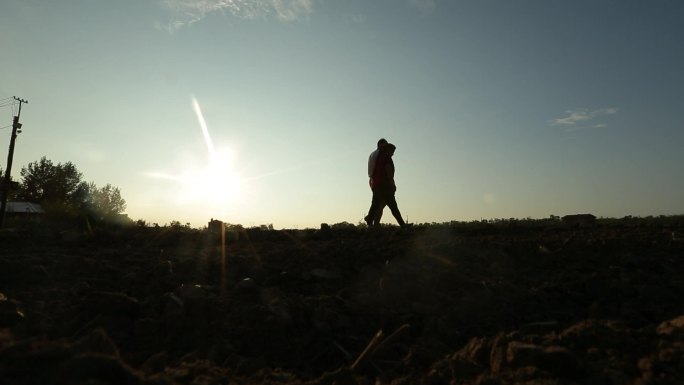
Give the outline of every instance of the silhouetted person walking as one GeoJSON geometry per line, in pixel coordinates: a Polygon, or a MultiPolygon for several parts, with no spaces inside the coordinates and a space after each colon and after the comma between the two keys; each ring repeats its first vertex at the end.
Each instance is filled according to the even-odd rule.
{"type": "Polygon", "coordinates": [[[383,138],[382,138],[378,140],[376,149],[369,155],[368,164],[368,176],[370,180],[369,182],[372,182],[372,179],[375,168],[376,161],[379,154],[382,146],[388,144],[387,140],[383,138]]]}
{"type": "Polygon", "coordinates": [[[373,192],[373,201],[368,217],[372,219],[374,226],[378,226],[385,205],[389,207],[394,217],[402,228],[407,227],[401,215],[395,198],[396,186],[394,179],[395,169],[392,157],[396,149],[393,144],[388,143],[381,146],[375,165],[371,185],[373,192]]]}
{"type": "MultiPolygon", "coordinates": [[[[372,191],[373,189],[373,176],[375,169],[376,162],[382,146],[388,143],[386,139],[382,138],[378,140],[376,149],[369,155],[368,162],[368,170],[369,184],[372,191]]],[[[364,219],[368,225],[370,227],[374,225],[379,225],[380,220],[382,215],[382,209],[376,221],[375,213],[378,208],[378,203],[374,193],[373,196],[369,213],[364,219]]]]}

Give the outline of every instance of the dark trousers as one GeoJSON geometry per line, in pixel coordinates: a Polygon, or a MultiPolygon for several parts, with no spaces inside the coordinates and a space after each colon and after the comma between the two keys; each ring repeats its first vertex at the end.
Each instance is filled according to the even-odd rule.
{"type": "Polygon", "coordinates": [[[373,225],[378,226],[385,206],[389,207],[394,217],[400,226],[404,226],[404,221],[399,210],[395,197],[395,189],[391,187],[387,188],[376,188],[373,192],[372,203],[367,217],[373,220],[373,225]]]}

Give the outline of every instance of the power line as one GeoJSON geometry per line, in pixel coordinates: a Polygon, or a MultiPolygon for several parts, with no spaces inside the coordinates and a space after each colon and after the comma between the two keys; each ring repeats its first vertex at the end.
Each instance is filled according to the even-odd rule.
{"type": "Polygon", "coordinates": [[[13,97],[10,97],[6,98],[0,99],[0,108],[3,107],[12,106],[17,104],[17,100],[13,97]]]}

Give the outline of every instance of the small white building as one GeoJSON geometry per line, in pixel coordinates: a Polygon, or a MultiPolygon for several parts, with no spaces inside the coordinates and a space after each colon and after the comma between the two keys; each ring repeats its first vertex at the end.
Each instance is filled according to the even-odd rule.
{"type": "Polygon", "coordinates": [[[41,205],[39,204],[28,202],[7,202],[5,214],[6,223],[12,225],[12,224],[17,225],[23,223],[31,223],[42,222],[45,212],[41,205]]]}
{"type": "Polygon", "coordinates": [[[40,215],[45,213],[41,205],[39,204],[28,202],[7,202],[6,210],[6,214],[20,215],[21,214],[27,214],[40,215]]]}

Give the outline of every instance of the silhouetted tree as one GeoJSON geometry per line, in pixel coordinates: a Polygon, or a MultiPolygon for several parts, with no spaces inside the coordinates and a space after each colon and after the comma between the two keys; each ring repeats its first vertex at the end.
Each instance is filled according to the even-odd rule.
{"type": "Polygon", "coordinates": [[[24,200],[41,204],[46,212],[57,216],[78,217],[86,217],[89,227],[91,220],[99,221],[115,219],[118,214],[122,214],[126,207],[126,203],[117,187],[108,184],[100,188],[93,182],[89,183],[82,181],[82,175],[73,163],[69,162],[55,164],[43,156],[39,161],[29,163],[26,167],[22,168],[21,173],[22,180],[19,186],[18,198],[24,200]]]}
{"type": "Polygon", "coordinates": [[[109,219],[113,218],[117,215],[123,213],[126,208],[126,202],[122,197],[119,188],[115,187],[110,184],[106,184],[104,187],[98,188],[93,181],[84,185],[83,187],[85,196],[85,206],[89,213],[99,219],[109,219]]]}
{"type": "Polygon", "coordinates": [[[21,169],[21,180],[19,188],[18,197],[24,200],[39,203],[47,210],[69,213],[75,213],[81,205],[84,193],[81,179],[82,175],[77,169],[74,164],[70,162],[54,164],[44,156],[38,161],[32,162],[21,169]]]}

